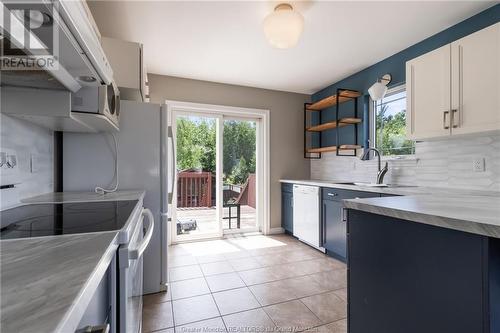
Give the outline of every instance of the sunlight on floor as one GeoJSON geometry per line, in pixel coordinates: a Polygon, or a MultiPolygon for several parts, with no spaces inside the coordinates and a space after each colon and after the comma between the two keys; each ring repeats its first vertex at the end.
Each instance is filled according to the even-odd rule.
{"type": "Polygon", "coordinates": [[[260,235],[254,235],[252,236],[233,236],[223,240],[215,240],[180,244],[176,245],[176,251],[182,252],[182,254],[196,256],[215,255],[236,253],[238,252],[259,249],[269,249],[282,247],[288,244],[278,240],[260,235]]]}

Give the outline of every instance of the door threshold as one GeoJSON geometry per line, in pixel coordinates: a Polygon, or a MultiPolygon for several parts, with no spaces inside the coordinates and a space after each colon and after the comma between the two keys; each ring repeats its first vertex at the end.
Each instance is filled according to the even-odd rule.
{"type": "Polygon", "coordinates": [[[259,231],[249,231],[247,232],[243,231],[241,232],[233,232],[224,234],[224,238],[244,237],[253,236],[263,235],[263,233],[259,231]]]}

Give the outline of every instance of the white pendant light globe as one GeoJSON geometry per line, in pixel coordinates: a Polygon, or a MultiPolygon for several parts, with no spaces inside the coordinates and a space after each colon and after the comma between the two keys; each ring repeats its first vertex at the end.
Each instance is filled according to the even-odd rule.
{"type": "Polygon", "coordinates": [[[290,48],[296,45],[302,33],[304,26],[304,19],[302,15],[296,11],[295,12],[290,4],[280,4],[263,20],[263,26],[265,35],[271,45],[277,48],[283,49],[290,48]]]}
{"type": "Polygon", "coordinates": [[[391,74],[385,74],[377,80],[377,82],[372,85],[368,90],[368,92],[370,96],[373,101],[377,101],[382,100],[385,96],[388,90],[388,89],[387,85],[391,82],[392,78],[391,74]]]}
{"type": "Polygon", "coordinates": [[[368,92],[373,101],[377,101],[382,100],[385,95],[388,89],[387,86],[382,83],[378,82],[375,82],[368,90],[368,92]]]}

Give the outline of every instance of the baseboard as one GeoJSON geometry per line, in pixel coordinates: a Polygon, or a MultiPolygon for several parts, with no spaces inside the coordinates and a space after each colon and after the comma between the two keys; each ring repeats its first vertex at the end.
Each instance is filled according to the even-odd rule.
{"type": "Polygon", "coordinates": [[[284,228],[280,227],[276,227],[278,228],[270,228],[268,232],[268,235],[278,234],[282,234],[286,232],[285,231],[284,228]]]}

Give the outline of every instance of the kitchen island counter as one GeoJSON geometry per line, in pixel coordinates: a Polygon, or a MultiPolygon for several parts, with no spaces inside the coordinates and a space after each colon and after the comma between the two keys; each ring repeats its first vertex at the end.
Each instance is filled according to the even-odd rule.
{"type": "Polygon", "coordinates": [[[389,197],[345,200],[344,204],[346,208],[362,211],[379,215],[387,216],[403,220],[417,222],[455,230],[462,231],[495,238],[500,238],[500,196],[476,196],[454,195],[415,195],[413,196],[389,197]]]}

